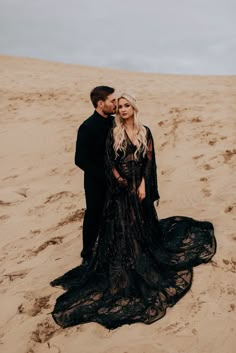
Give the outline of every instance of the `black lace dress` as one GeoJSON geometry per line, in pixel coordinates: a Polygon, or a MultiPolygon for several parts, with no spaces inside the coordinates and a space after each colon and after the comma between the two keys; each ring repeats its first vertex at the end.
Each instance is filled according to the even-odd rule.
{"type": "Polygon", "coordinates": [[[140,154],[134,159],[135,147],[126,135],[127,150],[125,155],[120,154],[116,160],[113,149],[113,137],[112,130],[107,139],[106,152],[106,173],[108,184],[107,195],[102,222],[92,261],[89,266],[79,266],[51,282],[51,286],[62,286],[67,292],[58,297],[52,314],[54,319],[60,326],[65,327],[90,322],[97,322],[111,329],[126,324],[141,322],[149,324],[161,318],[165,315],[167,307],[173,306],[190,289],[192,281],[192,267],[209,261],[216,252],[216,243],[212,223],[198,221],[188,217],[176,216],[158,220],[153,202],[159,198],[157,186],[156,166],[153,141],[151,131],[147,128],[148,151],[145,157],[140,154]],[[138,199],[137,189],[144,175],[147,195],[141,203],[138,199]],[[117,169],[121,176],[127,180],[128,186],[121,186],[114,177],[112,171],[113,166],[117,169]]]}

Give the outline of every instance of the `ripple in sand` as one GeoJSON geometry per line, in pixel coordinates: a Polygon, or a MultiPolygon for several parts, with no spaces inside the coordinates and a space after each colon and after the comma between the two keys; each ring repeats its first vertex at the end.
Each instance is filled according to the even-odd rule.
{"type": "Polygon", "coordinates": [[[67,197],[72,198],[77,196],[77,195],[69,191],[62,191],[51,195],[47,197],[46,201],[43,203],[45,204],[54,202],[59,200],[64,197],[67,197]]]}
{"type": "Polygon", "coordinates": [[[74,222],[79,222],[83,220],[85,209],[83,208],[77,210],[71,214],[69,215],[57,224],[56,228],[61,227],[74,222]]]}
{"type": "Polygon", "coordinates": [[[15,281],[17,279],[21,279],[25,278],[30,271],[30,269],[26,269],[24,270],[11,272],[11,273],[4,274],[4,277],[6,277],[11,281],[15,281]]]}
{"type": "Polygon", "coordinates": [[[46,249],[48,246],[53,245],[57,245],[61,243],[62,243],[63,239],[63,237],[61,236],[57,236],[59,237],[55,237],[50,239],[46,241],[37,248],[38,249],[32,250],[30,251],[30,255],[36,256],[38,253],[46,249]]]}

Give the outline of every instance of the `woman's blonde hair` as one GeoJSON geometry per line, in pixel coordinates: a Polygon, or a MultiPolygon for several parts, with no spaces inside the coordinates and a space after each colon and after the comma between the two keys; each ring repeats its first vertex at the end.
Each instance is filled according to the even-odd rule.
{"type": "Polygon", "coordinates": [[[113,131],[114,141],[113,147],[116,159],[118,156],[118,151],[122,151],[124,155],[127,145],[127,140],[125,134],[125,119],[122,118],[119,113],[119,100],[122,98],[126,99],[130,103],[134,110],[134,132],[136,135],[136,150],[134,154],[134,158],[137,158],[138,153],[145,155],[147,150],[147,145],[146,130],[145,128],[138,119],[137,115],[138,113],[138,108],[136,103],[136,99],[132,96],[130,94],[124,93],[117,100],[117,108],[115,120],[115,126],[113,131]]]}

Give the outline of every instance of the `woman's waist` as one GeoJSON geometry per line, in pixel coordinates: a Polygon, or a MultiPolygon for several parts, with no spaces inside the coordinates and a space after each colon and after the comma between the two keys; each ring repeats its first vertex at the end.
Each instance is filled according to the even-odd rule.
{"type": "Polygon", "coordinates": [[[130,162],[123,163],[119,163],[119,164],[117,167],[117,169],[120,175],[128,180],[129,179],[138,178],[138,179],[142,177],[143,171],[142,164],[138,162],[134,161],[130,161],[130,162]]]}

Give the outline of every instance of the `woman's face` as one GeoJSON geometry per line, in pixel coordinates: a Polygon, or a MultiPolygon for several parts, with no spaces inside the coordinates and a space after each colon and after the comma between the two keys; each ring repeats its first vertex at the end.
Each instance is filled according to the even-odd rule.
{"type": "Polygon", "coordinates": [[[134,117],[134,109],[130,103],[129,102],[129,101],[124,98],[120,98],[118,102],[118,112],[121,117],[126,120],[134,117]]]}

